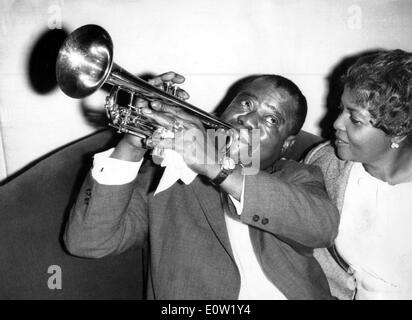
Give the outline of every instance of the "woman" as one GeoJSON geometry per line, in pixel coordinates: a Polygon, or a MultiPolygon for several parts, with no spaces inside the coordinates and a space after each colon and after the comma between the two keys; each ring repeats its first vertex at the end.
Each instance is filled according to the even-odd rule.
{"type": "Polygon", "coordinates": [[[344,90],[341,99],[341,113],[334,125],[336,132],[334,144],[326,143],[313,150],[306,158],[306,162],[317,165],[322,169],[329,195],[336,204],[341,214],[339,233],[332,248],[318,250],[315,254],[328,277],[333,294],[341,299],[412,299],[412,54],[401,50],[392,50],[373,54],[361,58],[351,67],[343,78],[344,90]]]}

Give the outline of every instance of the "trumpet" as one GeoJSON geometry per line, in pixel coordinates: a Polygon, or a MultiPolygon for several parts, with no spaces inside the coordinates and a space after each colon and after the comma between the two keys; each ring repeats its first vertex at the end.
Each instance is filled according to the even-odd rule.
{"type": "Polygon", "coordinates": [[[56,63],[56,74],[57,82],[62,91],[70,97],[79,99],[91,95],[106,83],[112,85],[112,89],[106,98],[105,109],[109,122],[109,126],[116,128],[119,133],[123,132],[137,136],[146,141],[150,140],[154,133],[161,127],[152,120],[142,115],[141,108],[135,106],[134,99],[139,97],[149,101],[157,100],[170,105],[178,107],[195,116],[209,129],[223,129],[228,132],[233,128],[216,117],[176,97],[174,93],[175,89],[170,87],[165,91],[153,86],[144,80],[130,73],[122,68],[113,61],[113,42],[108,32],[98,25],[85,25],[72,32],[64,42],[59,51],[56,63]],[[130,96],[128,105],[119,105],[118,98],[119,91],[126,91],[130,96]]]}

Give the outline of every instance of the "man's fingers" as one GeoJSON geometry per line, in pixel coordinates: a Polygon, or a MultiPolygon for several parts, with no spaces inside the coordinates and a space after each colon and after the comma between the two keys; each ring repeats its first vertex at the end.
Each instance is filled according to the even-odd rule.
{"type": "Polygon", "coordinates": [[[178,88],[177,91],[177,97],[183,100],[186,100],[190,98],[190,96],[185,90],[178,88]]]}
{"type": "Polygon", "coordinates": [[[181,118],[187,122],[189,122],[188,125],[190,124],[194,124],[200,126],[198,127],[203,127],[203,125],[200,120],[196,116],[189,114],[186,112],[181,108],[163,103],[159,101],[153,101],[151,104],[152,108],[156,111],[164,113],[167,113],[175,117],[181,118]]]}
{"type": "Polygon", "coordinates": [[[135,102],[135,106],[139,108],[147,108],[148,106],[148,101],[142,98],[137,98],[135,102]]]}
{"type": "Polygon", "coordinates": [[[166,138],[161,140],[156,144],[156,148],[163,149],[175,149],[175,139],[170,138],[166,138]]]}
{"type": "Polygon", "coordinates": [[[178,110],[179,108],[175,106],[164,103],[158,100],[156,100],[151,102],[151,106],[155,111],[173,114],[173,115],[177,115],[178,110]]]}
{"type": "Polygon", "coordinates": [[[160,76],[163,81],[170,81],[176,84],[180,84],[184,82],[185,80],[184,76],[181,75],[172,71],[165,73],[164,74],[160,76]]]}
{"type": "Polygon", "coordinates": [[[185,80],[185,78],[183,76],[172,71],[165,73],[148,80],[149,84],[150,84],[154,86],[160,86],[165,82],[171,82],[175,84],[180,84],[184,82],[185,80]]]}
{"type": "Polygon", "coordinates": [[[152,110],[148,108],[144,108],[143,107],[142,112],[146,117],[151,119],[153,120],[161,126],[167,129],[171,129],[173,126],[174,118],[173,116],[169,116],[166,114],[162,112],[158,112],[154,110],[152,110]]]}
{"type": "Polygon", "coordinates": [[[148,80],[148,83],[154,86],[159,89],[164,91],[169,94],[173,95],[182,100],[186,100],[190,97],[188,93],[184,90],[178,87],[176,84],[181,84],[186,80],[183,76],[172,71],[169,72],[165,73],[148,80]]]}

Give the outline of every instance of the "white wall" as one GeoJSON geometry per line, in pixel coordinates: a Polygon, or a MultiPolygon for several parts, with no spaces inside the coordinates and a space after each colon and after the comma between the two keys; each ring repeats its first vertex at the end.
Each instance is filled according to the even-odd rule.
{"type": "Polygon", "coordinates": [[[183,87],[192,94],[189,102],[208,111],[212,110],[224,95],[231,83],[246,75],[254,73],[278,73],[290,78],[300,86],[308,100],[310,109],[304,129],[313,133],[319,133],[319,122],[325,114],[325,99],[328,92],[326,77],[343,58],[369,49],[380,48],[401,48],[412,52],[412,0],[344,0],[340,1],[322,0],[206,0],[202,1],[184,0],[125,0],[121,1],[97,0],[82,1],[78,0],[0,0],[0,108],[1,134],[5,157],[0,150],[0,180],[42,155],[55,148],[95,130],[82,115],[78,102],[63,95],[57,88],[46,95],[40,95],[33,91],[28,83],[27,60],[38,37],[50,27],[59,26],[59,16],[64,27],[70,31],[82,25],[92,23],[101,25],[111,34],[115,47],[115,61],[130,71],[136,73],[150,72],[155,73],[174,70],[186,76],[187,82],[183,87]]]}

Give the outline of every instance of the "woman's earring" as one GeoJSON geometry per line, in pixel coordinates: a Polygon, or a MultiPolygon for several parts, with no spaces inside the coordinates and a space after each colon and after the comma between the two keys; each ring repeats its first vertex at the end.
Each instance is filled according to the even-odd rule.
{"type": "Polygon", "coordinates": [[[399,148],[399,144],[395,142],[392,142],[391,147],[393,149],[398,149],[399,148]]]}

